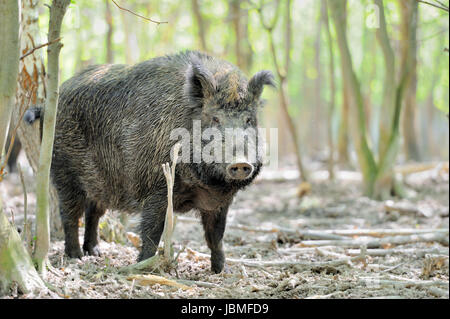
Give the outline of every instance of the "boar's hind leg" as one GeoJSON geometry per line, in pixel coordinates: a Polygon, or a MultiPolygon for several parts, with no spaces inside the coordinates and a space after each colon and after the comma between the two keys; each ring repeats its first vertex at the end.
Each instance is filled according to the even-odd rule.
{"type": "Polygon", "coordinates": [[[85,217],[85,231],[83,248],[83,252],[89,255],[100,256],[100,251],[98,247],[98,225],[100,217],[105,213],[105,209],[101,207],[97,204],[92,201],[86,206],[85,217]]]}
{"type": "Polygon", "coordinates": [[[161,195],[154,195],[150,201],[146,204],[142,214],[141,225],[141,232],[142,248],[137,261],[142,261],[155,255],[164,227],[165,217],[167,205],[167,197],[166,193],[161,195]]]}
{"type": "Polygon", "coordinates": [[[60,201],[61,208],[60,212],[65,236],[65,254],[71,258],[82,258],[82,253],[80,247],[78,235],[79,219],[82,215],[84,210],[84,201],[78,200],[77,201],[71,200],[65,201],[60,201]]]}
{"type": "Polygon", "coordinates": [[[225,257],[222,245],[222,241],[226,223],[226,218],[228,210],[228,207],[223,207],[217,212],[209,212],[201,211],[201,218],[203,226],[205,233],[205,237],[207,244],[211,251],[211,268],[213,272],[218,273],[222,271],[224,267],[225,257]]]}

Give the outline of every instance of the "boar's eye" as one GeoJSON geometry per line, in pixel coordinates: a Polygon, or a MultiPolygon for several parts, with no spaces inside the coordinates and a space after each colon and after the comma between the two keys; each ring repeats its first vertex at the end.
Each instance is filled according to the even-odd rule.
{"type": "Polygon", "coordinates": [[[252,123],[252,119],[250,117],[246,119],[246,124],[249,125],[252,123]]]}
{"type": "Polygon", "coordinates": [[[213,122],[219,124],[220,124],[220,121],[218,117],[214,116],[213,115],[212,120],[213,122]]]}

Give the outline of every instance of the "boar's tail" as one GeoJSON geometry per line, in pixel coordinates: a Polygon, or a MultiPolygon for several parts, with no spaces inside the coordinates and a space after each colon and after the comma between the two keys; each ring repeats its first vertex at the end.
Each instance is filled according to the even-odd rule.
{"type": "Polygon", "coordinates": [[[26,111],[24,115],[24,121],[31,125],[32,124],[38,119],[40,119],[39,127],[40,135],[40,139],[42,142],[43,124],[43,119],[44,115],[43,108],[40,106],[33,106],[26,111]]]}
{"type": "Polygon", "coordinates": [[[36,106],[34,106],[27,110],[24,115],[24,121],[30,124],[34,123],[35,120],[40,118],[43,117],[43,112],[42,107],[36,106]]]}

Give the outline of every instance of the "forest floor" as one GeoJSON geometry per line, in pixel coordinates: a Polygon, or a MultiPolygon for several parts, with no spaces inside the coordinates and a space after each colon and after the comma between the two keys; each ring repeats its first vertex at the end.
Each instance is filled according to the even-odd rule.
{"type": "MultiPolygon", "coordinates": [[[[323,177],[327,174],[318,170],[310,186],[302,189],[303,196],[299,197],[299,186],[292,171],[264,172],[256,182],[237,195],[229,212],[224,241],[224,249],[227,259],[228,272],[215,274],[210,271],[209,251],[204,240],[202,226],[193,212],[178,217],[173,238],[175,254],[184,249],[179,255],[177,269],[156,274],[187,286],[179,288],[160,283],[148,285],[119,270],[136,262],[138,251],[120,228],[112,226],[114,213],[110,211],[102,221],[101,257],[86,256],[79,260],[65,258],[63,241],[51,242],[50,261],[52,266],[46,278],[53,291],[23,296],[13,289],[6,298],[245,298],[449,298],[449,180],[447,170],[437,169],[408,175],[404,181],[409,190],[409,199],[394,199],[390,201],[374,201],[362,195],[359,173],[339,171],[335,182],[331,182],[323,177]],[[124,244],[104,241],[113,237],[124,244]]],[[[18,174],[11,174],[0,184],[0,188],[9,218],[14,214],[14,222],[19,228],[23,219],[23,194],[18,174]]],[[[35,208],[35,197],[31,189],[28,193],[28,210],[31,215],[35,208]]],[[[131,216],[126,231],[135,232],[139,216],[131,216]]],[[[27,184],[34,184],[29,170],[24,173],[27,184]]],[[[80,233],[80,243],[83,235],[83,227],[80,233]]],[[[150,273],[142,270],[140,276],[150,273]]]]}

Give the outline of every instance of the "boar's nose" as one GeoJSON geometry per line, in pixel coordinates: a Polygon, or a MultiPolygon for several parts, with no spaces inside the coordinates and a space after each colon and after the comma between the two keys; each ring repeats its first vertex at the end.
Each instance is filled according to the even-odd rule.
{"type": "Polygon", "coordinates": [[[232,178],[232,179],[243,180],[249,177],[250,177],[253,172],[254,168],[250,163],[244,162],[240,162],[238,163],[233,163],[228,165],[226,169],[227,171],[228,176],[232,178]]]}

